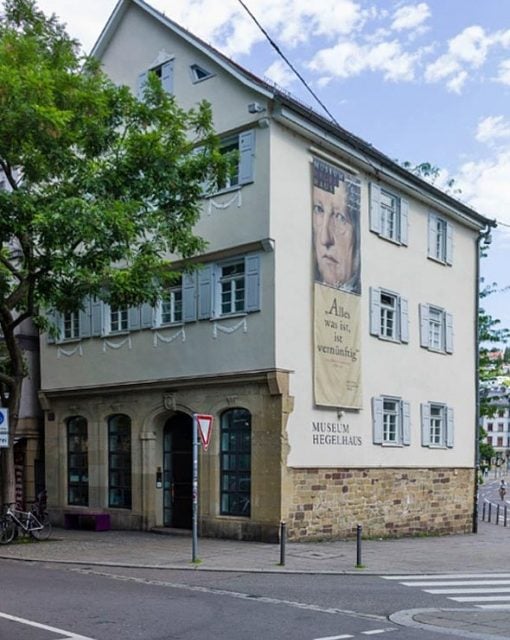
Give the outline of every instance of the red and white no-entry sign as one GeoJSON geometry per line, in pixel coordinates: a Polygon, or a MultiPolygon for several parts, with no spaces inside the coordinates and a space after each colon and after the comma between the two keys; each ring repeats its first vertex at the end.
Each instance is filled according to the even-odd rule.
{"type": "Polygon", "coordinates": [[[196,419],[201,442],[204,449],[206,451],[208,447],[212,430],[213,420],[213,416],[206,414],[195,414],[195,419],[196,419]]]}

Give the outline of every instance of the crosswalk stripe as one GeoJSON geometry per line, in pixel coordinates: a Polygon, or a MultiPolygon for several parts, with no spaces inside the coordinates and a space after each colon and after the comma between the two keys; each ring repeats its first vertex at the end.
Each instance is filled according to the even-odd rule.
{"type": "Polygon", "coordinates": [[[389,576],[381,576],[387,580],[432,580],[455,579],[481,579],[485,578],[490,579],[510,579],[510,573],[482,573],[480,574],[427,574],[411,575],[389,576]]]}
{"type": "Polygon", "coordinates": [[[443,588],[435,589],[423,589],[427,593],[441,595],[468,594],[483,593],[487,594],[492,593],[510,593],[510,588],[499,587],[493,588],[481,588],[455,588],[441,589],[443,588]]]}
{"type": "Polygon", "coordinates": [[[420,587],[427,587],[440,585],[445,587],[462,586],[467,586],[471,585],[476,586],[488,585],[497,586],[510,585],[510,580],[477,580],[443,581],[433,580],[435,581],[411,582],[402,582],[403,586],[420,587]]]}
{"type": "Polygon", "coordinates": [[[506,595],[500,596],[493,595],[491,596],[464,596],[452,598],[449,599],[459,602],[472,602],[505,601],[510,601],[510,595],[506,595]]]}
{"type": "Polygon", "coordinates": [[[510,608],[510,604],[505,605],[503,604],[495,604],[491,605],[477,605],[477,609],[478,608],[486,610],[509,610],[510,608]]]}

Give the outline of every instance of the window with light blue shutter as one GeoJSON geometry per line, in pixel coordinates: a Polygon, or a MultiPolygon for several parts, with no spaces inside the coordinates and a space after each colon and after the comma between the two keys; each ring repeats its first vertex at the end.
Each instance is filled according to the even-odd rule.
{"type": "Polygon", "coordinates": [[[446,446],[449,448],[453,448],[454,444],[454,411],[452,407],[446,407],[446,446]]]}
{"type": "Polygon", "coordinates": [[[183,322],[194,322],[197,318],[197,301],[196,280],[197,276],[196,271],[192,273],[184,273],[182,277],[183,297],[183,322]]]}
{"type": "Polygon", "coordinates": [[[144,303],[141,307],[141,328],[143,329],[152,328],[154,321],[154,308],[148,303],[144,303]]]}
{"type": "Polygon", "coordinates": [[[403,400],[401,404],[402,412],[402,444],[408,447],[411,443],[411,426],[410,407],[410,403],[403,400]]]}
{"type": "Polygon", "coordinates": [[[449,313],[444,313],[445,323],[445,351],[448,353],[453,353],[454,348],[453,341],[453,316],[449,313]]]}
{"type": "Polygon", "coordinates": [[[370,287],[370,333],[376,336],[380,336],[381,330],[381,303],[380,305],[381,290],[380,288],[370,287]]]}
{"type": "Polygon", "coordinates": [[[383,444],[383,398],[377,397],[372,397],[372,408],[373,430],[373,444],[383,444]]]}
{"type": "Polygon", "coordinates": [[[436,216],[429,213],[428,220],[428,257],[435,258],[437,257],[436,252],[437,254],[437,237],[436,216]]]}
{"type": "Polygon", "coordinates": [[[430,447],[430,405],[427,403],[421,403],[421,436],[422,446],[426,447],[430,447]]]}
{"type": "Polygon", "coordinates": [[[399,325],[400,331],[400,338],[401,342],[405,343],[409,343],[409,322],[408,303],[407,299],[401,297],[399,301],[400,321],[399,325]]]}
{"type": "Polygon", "coordinates": [[[245,257],[246,296],[245,305],[246,312],[252,312],[260,310],[260,257],[256,255],[245,257]]]}
{"type": "Polygon", "coordinates": [[[427,304],[419,304],[420,330],[420,343],[421,347],[428,348],[429,346],[429,308],[427,304]]]}
{"type": "Polygon", "coordinates": [[[406,199],[401,199],[400,206],[400,241],[402,245],[407,246],[408,244],[408,236],[409,214],[409,203],[406,199]]]}
{"type": "Polygon", "coordinates": [[[255,143],[255,130],[251,130],[239,133],[239,184],[246,184],[254,180],[254,165],[255,143]]]}
{"type": "Polygon", "coordinates": [[[213,280],[213,265],[205,265],[198,271],[198,319],[209,319],[213,314],[212,304],[213,296],[212,298],[213,280]]]}
{"type": "Polygon", "coordinates": [[[161,65],[161,69],[160,74],[162,88],[169,94],[173,94],[173,61],[167,61],[161,65]]]}
{"type": "Polygon", "coordinates": [[[371,182],[370,185],[370,209],[369,214],[370,226],[370,230],[378,234],[381,232],[381,209],[380,205],[381,191],[380,187],[377,183],[371,182]]]}
{"type": "Polygon", "coordinates": [[[445,261],[447,265],[452,265],[453,261],[453,228],[452,223],[446,222],[446,238],[445,257],[445,261]]]}
{"type": "Polygon", "coordinates": [[[79,317],[79,338],[87,338],[91,337],[92,333],[91,318],[91,300],[88,296],[84,301],[82,310],[80,308],[78,319],[79,317]]]}
{"type": "Polygon", "coordinates": [[[56,342],[55,333],[55,327],[60,327],[60,322],[59,315],[56,311],[52,310],[46,313],[46,318],[48,322],[48,330],[46,335],[47,343],[49,344],[53,344],[56,342]]]}
{"type": "Polygon", "coordinates": [[[138,305],[137,307],[128,307],[128,330],[133,331],[141,329],[141,309],[138,305]]]}
{"type": "Polygon", "coordinates": [[[148,71],[144,71],[138,75],[136,95],[139,101],[143,100],[148,77],[148,71]]]}
{"type": "Polygon", "coordinates": [[[91,314],[92,336],[102,336],[104,333],[104,306],[102,301],[94,298],[91,302],[91,314]]]}

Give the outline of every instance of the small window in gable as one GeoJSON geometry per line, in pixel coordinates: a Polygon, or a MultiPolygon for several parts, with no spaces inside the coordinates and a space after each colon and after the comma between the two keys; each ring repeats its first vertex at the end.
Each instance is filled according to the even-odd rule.
{"type": "Polygon", "coordinates": [[[150,73],[154,73],[160,81],[163,89],[169,94],[173,94],[173,60],[168,60],[160,64],[158,64],[139,74],[137,86],[137,96],[139,100],[143,100],[149,72],[150,73]]]}
{"type": "Polygon", "coordinates": [[[196,64],[192,64],[190,68],[193,82],[196,83],[212,77],[214,74],[200,66],[196,64]]]}

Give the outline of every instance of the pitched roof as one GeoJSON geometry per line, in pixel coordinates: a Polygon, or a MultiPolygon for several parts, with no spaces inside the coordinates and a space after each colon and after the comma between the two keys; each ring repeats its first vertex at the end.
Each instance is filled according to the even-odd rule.
{"type": "Polygon", "coordinates": [[[243,84],[274,102],[280,109],[280,113],[293,112],[297,117],[295,124],[299,128],[299,121],[306,122],[333,137],[346,146],[378,177],[380,172],[385,169],[397,180],[401,180],[412,190],[428,196],[432,201],[441,203],[461,216],[470,220],[480,227],[496,227],[497,223],[412,173],[364,140],[345,129],[336,122],[320,114],[285,91],[260,78],[166,16],[143,0],[119,0],[110,17],[98,38],[91,52],[94,57],[101,58],[130,4],[136,5],[207,56],[243,84]]]}

